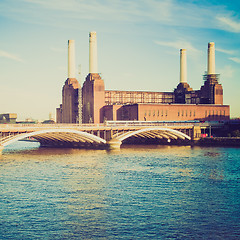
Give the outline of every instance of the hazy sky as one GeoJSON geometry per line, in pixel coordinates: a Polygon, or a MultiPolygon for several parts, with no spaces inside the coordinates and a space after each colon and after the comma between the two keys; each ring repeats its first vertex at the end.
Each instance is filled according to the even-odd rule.
{"type": "MultiPolygon", "coordinates": [[[[76,70],[80,64],[81,66],[81,84],[88,73],[88,35],[90,31],[96,31],[98,44],[98,69],[104,81],[107,90],[138,90],[161,91],[173,91],[179,82],[179,49],[187,48],[187,60],[188,82],[193,89],[199,89],[203,82],[203,76],[207,67],[207,48],[208,42],[215,42],[216,52],[216,72],[220,74],[220,82],[223,86],[224,94],[224,104],[230,104],[231,117],[240,117],[240,0],[203,0],[199,1],[189,0],[49,0],[0,0],[0,97],[0,113],[18,113],[18,121],[30,117],[41,120],[47,119],[51,111],[55,116],[55,110],[61,102],[62,87],[67,77],[67,45],[68,39],[74,39],[76,51],[76,70]]],[[[78,72],[76,79],[80,79],[78,72]]]]}

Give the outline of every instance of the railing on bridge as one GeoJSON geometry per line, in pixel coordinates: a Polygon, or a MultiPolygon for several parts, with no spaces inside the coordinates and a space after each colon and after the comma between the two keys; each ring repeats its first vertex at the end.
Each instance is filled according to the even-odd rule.
{"type": "Polygon", "coordinates": [[[199,126],[200,123],[201,125],[200,121],[106,121],[105,125],[108,126],[184,126],[199,126]]]}
{"type": "Polygon", "coordinates": [[[120,126],[124,126],[145,127],[155,126],[174,127],[182,126],[183,127],[190,127],[199,126],[204,128],[205,127],[220,127],[224,125],[226,123],[223,121],[203,121],[193,120],[191,121],[107,121],[105,124],[105,126],[114,127],[120,126]]]}
{"type": "Polygon", "coordinates": [[[223,124],[226,122],[222,121],[201,121],[197,120],[183,121],[121,121],[110,121],[112,120],[97,124],[87,123],[76,124],[68,123],[60,123],[47,124],[41,123],[31,124],[33,123],[27,124],[28,123],[22,124],[0,124],[0,127],[4,127],[13,126],[17,127],[18,126],[24,127],[31,126],[40,126],[44,127],[51,126],[51,127],[55,126],[59,127],[70,126],[76,127],[77,126],[82,126],[86,127],[86,126],[90,127],[103,126],[110,126],[114,125],[115,126],[119,125],[142,126],[151,125],[149,126],[156,125],[166,125],[164,124],[173,125],[214,125],[223,124]]]}
{"type": "Polygon", "coordinates": [[[0,132],[8,129],[16,129],[14,130],[21,129],[30,129],[28,128],[37,129],[45,129],[52,128],[50,129],[66,128],[71,129],[82,128],[86,130],[88,129],[90,130],[94,128],[110,128],[115,127],[113,128],[120,127],[149,127],[153,126],[176,127],[180,126],[184,127],[191,127],[195,126],[206,127],[215,127],[213,126],[219,127],[224,125],[224,122],[214,121],[209,122],[207,121],[203,122],[195,120],[191,121],[106,121],[105,123],[93,124],[40,124],[42,123],[34,124],[0,124],[0,132]]]}

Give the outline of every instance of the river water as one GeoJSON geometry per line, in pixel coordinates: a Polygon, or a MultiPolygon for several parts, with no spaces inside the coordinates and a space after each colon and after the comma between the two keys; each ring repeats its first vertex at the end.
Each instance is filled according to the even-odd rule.
{"type": "Polygon", "coordinates": [[[20,142],[6,148],[0,158],[0,185],[1,189],[0,200],[0,239],[125,239],[240,239],[240,148],[206,148],[183,146],[125,146],[120,151],[108,152],[104,150],[38,149],[36,143],[26,143],[20,142]]]}

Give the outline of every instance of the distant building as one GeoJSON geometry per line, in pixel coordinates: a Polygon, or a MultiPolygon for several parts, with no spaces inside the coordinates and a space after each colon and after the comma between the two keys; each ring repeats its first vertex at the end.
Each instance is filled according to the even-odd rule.
{"type": "Polygon", "coordinates": [[[5,114],[0,114],[0,124],[6,124],[4,123],[14,124],[16,123],[17,115],[16,113],[7,113],[5,114]]]}
{"type": "Polygon", "coordinates": [[[38,120],[34,120],[30,118],[27,118],[27,119],[20,121],[15,122],[18,124],[38,124],[39,123],[38,120]]]}
{"type": "Polygon", "coordinates": [[[104,82],[98,72],[97,65],[97,41],[95,32],[91,32],[89,36],[89,73],[81,88],[75,76],[74,41],[69,39],[68,46],[68,77],[62,91],[62,103],[57,110],[57,123],[101,123],[107,120],[112,120],[116,121],[121,120],[154,121],[170,121],[207,120],[215,121],[228,120],[230,116],[229,105],[223,105],[223,90],[222,86],[219,82],[219,74],[215,74],[215,48],[213,43],[208,43],[208,66],[207,73],[204,77],[204,85],[198,90],[193,90],[187,82],[187,73],[186,52],[185,48],[180,50],[180,81],[176,88],[173,92],[126,91],[105,90],[104,82]]]}

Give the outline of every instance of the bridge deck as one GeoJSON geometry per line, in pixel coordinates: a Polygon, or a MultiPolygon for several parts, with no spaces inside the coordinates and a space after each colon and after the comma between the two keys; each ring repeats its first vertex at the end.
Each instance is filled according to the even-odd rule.
{"type": "MultiPolygon", "coordinates": [[[[84,131],[99,130],[120,129],[118,130],[136,129],[140,129],[148,127],[158,126],[162,126],[172,128],[191,128],[194,126],[199,126],[199,123],[177,123],[179,122],[173,123],[148,123],[146,122],[145,124],[141,123],[142,124],[135,123],[127,124],[73,124],[0,124],[0,132],[19,131],[33,131],[47,129],[75,129],[84,131]]],[[[203,126],[203,124],[200,125],[203,126]]]]}
{"type": "Polygon", "coordinates": [[[86,146],[101,145],[111,141],[120,146],[122,141],[123,141],[127,138],[144,139],[188,139],[198,137],[201,135],[201,128],[205,128],[210,126],[209,123],[171,122],[108,122],[104,124],[26,124],[0,124],[0,145],[5,146],[15,141],[23,139],[26,137],[32,137],[39,141],[41,145],[68,146],[83,146],[84,143],[86,146]],[[196,134],[195,135],[196,129],[198,129],[196,134]]]}

